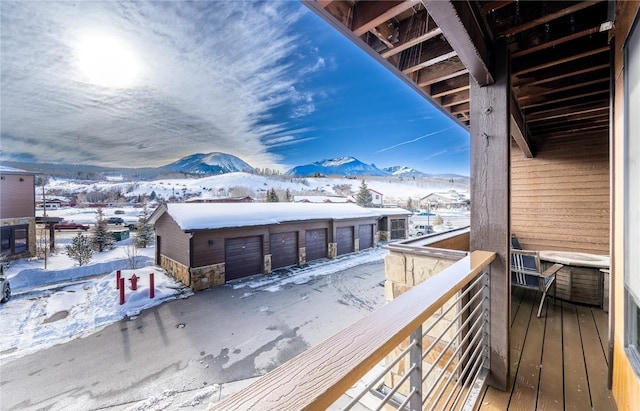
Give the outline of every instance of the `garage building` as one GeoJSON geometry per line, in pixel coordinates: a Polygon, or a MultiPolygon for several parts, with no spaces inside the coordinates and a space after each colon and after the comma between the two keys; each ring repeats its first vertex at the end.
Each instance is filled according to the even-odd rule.
{"type": "Polygon", "coordinates": [[[156,263],[177,279],[195,290],[199,290],[223,284],[227,281],[259,274],[266,274],[276,269],[290,266],[303,265],[310,261],[326,258],[331,258],[373,247],[377,244],[378,221],[382,216],[379,210],[363,208],[354,204],[266,203],[204,204],[171,203],[157,207],[149,221],[155,225],[156,239],[156,263]]]}

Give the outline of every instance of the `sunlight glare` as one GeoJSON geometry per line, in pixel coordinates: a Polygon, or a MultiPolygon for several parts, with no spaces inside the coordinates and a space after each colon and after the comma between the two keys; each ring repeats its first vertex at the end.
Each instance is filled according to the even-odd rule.
{"type": "Polygon", "coordinates": [[[129,50],[125,44],[112,37],[102,36],[86,37],[80,44],[77,51],[78,55],[78,64],[81,71],[86,77],[88,81],[97,85],[114,88],[123,88],[131,86],[138,75],[139,69],[138,61],[133,53],[129,50]]]}

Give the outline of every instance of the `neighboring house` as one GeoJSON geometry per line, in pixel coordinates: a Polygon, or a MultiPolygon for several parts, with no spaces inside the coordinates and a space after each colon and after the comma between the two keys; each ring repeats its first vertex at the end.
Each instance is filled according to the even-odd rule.
{"type": "Polygon", "coordinates": [[[451,190],[446,192],[434,192],[420,199],[420,208],[429,209],[433,208],[437,209],[441,208],[450,209],[468,209],[470,202],[467,194],[458,192],[455,190],[451,190]]]}
{"type": "Polygon", "coordinates": [[[376,207],[382,207],[383,205],[383,194],[380,192],[370,188],[368,188],[368,189],[372,196],[372,205],[376,207]]]}
{"type": "Polygon", "coordinates": [[[222,284],[229,280],[270,272],[274,269],[290,266],[303,265],[310,261],[325,258],[334,258],[340,255],[374,247],[376,243],[379,212],[352,204],[256,203],[226,204],[202,204],[170,203],[158,207],[150,217],[150,222],[155,225],[156,239],[156,262],[170,274],[195,290],[199,290],[222,284]]]}
{"type": "Polygon", "coordinates": [[[0,220],[1,256],[11,259],[26,256],[35,255],[36,248],[35,229],[35,173],[9,167],[0,166],[0,220]]]}
{"type": "Polygon", "coordinates": [[[309,196],[302,195],[294,196],[294,202],[297,203],[355,203],[354,199],[351,197],[331,196],[315,195],[307,195],[309,196]]]}

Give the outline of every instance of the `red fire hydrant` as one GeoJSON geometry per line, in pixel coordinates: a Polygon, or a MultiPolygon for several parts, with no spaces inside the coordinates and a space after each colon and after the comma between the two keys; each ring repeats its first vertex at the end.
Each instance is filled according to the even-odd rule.
{"type": "Polygon", "coordinates": [[[131,284],[131,289],[133,290],[137,290],[137,284],[138,278],[135,274],[130,278],[131,284]]]}

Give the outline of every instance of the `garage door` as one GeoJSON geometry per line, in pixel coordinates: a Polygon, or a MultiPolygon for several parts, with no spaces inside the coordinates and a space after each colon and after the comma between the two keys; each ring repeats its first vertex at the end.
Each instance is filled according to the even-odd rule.
{"type": "Polygon", "coordinates": [[[262,236],[255,236],[253,237],[248,237],[228,239],[225,240],[225,276],[226,280],[230,280],[249,276],[262,273],[263,260],[262,247],[262,236]]]}
{"type": "Polygon", "coordinates": [[[358,227],[359,237],[359,249],[362,250],[373,247],[373,225],[361,225],[358,227]]]}
{"type": "Polygon", "coordinates": [[[353,227],[340,227],[336,229],[337,255],[340,255],[350,253],[354,251],[353,242],[353,227]]]}
{"type": "Polygon", "coordinates": [[[298,249],[297,232],[289,232],[287,233],[270,234],[270,239],[271,259],[272,269],[290,266],[298,264],[298,249]]]}
{"type": "Polygon", "coordinates": [[[314,230],[307,230],[305,234],[306,254],[306,260],[311,261],[327,257],[327,250],[328,246],[327,241],[327,229],[316,229],[314,230]]]}

